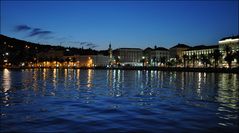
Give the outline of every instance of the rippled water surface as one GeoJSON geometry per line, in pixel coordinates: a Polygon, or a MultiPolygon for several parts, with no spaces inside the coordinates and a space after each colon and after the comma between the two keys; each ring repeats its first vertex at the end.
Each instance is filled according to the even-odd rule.
{"type": "Polygon", "coordinates": [[[239,102],[239,74],[226,74],[187,72],[177,72],[117,70],[100,70],[60,69],[43,69],[11,70],[5,69],[0,71],[0,100],[1,112],[0,131],[3,132],[40,132],[44,131],[51,132],[131,132],[229,132],[236,132],[239,128],[238,124],[239,102]]]}

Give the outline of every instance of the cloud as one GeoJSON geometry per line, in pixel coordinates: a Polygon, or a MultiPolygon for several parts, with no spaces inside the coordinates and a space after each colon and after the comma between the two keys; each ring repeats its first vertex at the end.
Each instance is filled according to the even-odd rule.
{"type": "Polygon", "coordinates": [[[75,41],[66,41],[64,42],[60,42],[60,44],[74,46],[78,46],[76,45],[81,46],[88,48],[94,48],[99,46],[91,42],[87,42],[75,41]]]}
{"type": "Polygon", "coordinates": [[[95,45],[91,46],[91,48],[95,48],[99,46],[98,45],[95,45]]]}
{"type": "Polygon", "coordinates": [[[53,32],[52,31],[46,30],[40,29],[42,28],[31,27],[25,24],[19,24],[21,25],[17,25],[14,27],[14,31],[17,32],[26,31],[27,37],[35,37],[35,36],[39,38],[46,39],[50,39],[55,37],[52,36],[53,32]]]}
{"type": "Polygon", "coordinates": [[[90,42],[88,43],[87,43],[84,45],[90,48],[93,48],[98,47],[96,44],[90,42]]]}
{"type": "Polygon", "coordinates": [[[90,46],[88,47],[95,45],[93,43],[89,43],[85,45],[88,46],[90,46]]]}
{"type": "Polygon", "coordinates": [[[23,31],[27,31],[31,29],[32,29],[32,28],[28,26],[23,24],[24,25],[19,25],[15,26],[14,31],[18,32],[23,31]]]}
{"type": "Polygon", "coordinates": [[[42,37],[47,36],[53,33],[52,31],[44,30],[43,30],[39,28],[36,28],[32,29],[32,30],[29,34],[28,36],[31,37],[37,36],[42,37]]]}

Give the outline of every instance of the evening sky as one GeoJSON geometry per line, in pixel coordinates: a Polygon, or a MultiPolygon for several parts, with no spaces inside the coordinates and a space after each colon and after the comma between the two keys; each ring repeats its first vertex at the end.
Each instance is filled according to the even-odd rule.
{"type": "Polygon", "coordinates": [[[20,39],[40,43],[46,43],[56,45],[79,47],[83,46],[81,42],[89,42],[93,43],[95,49],[108,49],[108,45],[111,41],[113,48],[126,47],[136,47],[141,48],[152,47],[155,45],[169,48],[179,43],[183,43],[194,46],[203,44],[208,45],[217,44],[221,38],[229,36],[238,35],[238,1],[228,0],[230,1],[153,1],[149,2],[145,1],[33,1],[1,1],[1,34],[20,39]]]}

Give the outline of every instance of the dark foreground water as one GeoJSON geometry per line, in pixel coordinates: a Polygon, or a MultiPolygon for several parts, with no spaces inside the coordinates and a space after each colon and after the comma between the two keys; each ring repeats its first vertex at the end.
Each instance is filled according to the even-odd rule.
{"type": "Polygon", "coordinates": [[[238,124],[239,94],[239,74],[234,74],[197,73],[189,72],[173,72],[149,71],[101,70],[57,69],[39,69],[17,70],[9,70],[5,69],[0,71],[0,98],[1,112],[0,131],[3,132],[66,132],[236,132],[239,128],[238,124]]]}

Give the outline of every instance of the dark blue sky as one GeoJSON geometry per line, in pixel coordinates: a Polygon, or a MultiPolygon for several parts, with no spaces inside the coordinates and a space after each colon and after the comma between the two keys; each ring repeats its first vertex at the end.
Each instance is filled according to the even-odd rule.
{"type": "Polygon", "coordinates": [[[205,45],[217,44],[218,40],[224,37],[238,34],[238,1],[196,1],[192,2],[188,1],[156,1],[152,2],[143,1],[139,2],[135,1],[104,1],[88,1],[73,1],[69,2],[65,1],[41,1],[33,2],[1,1],[1,34],[29,41],[57,45],[81,47],[80,42],[90,42],[96,45],[95,49],[106,49],[111,41],[113,48],[126,47],[134,47],[145,48],[149,46],[153,47],[155,45],[169,48],[179,43],[185,43],[191,45],[207,44],[205,45]]]}

